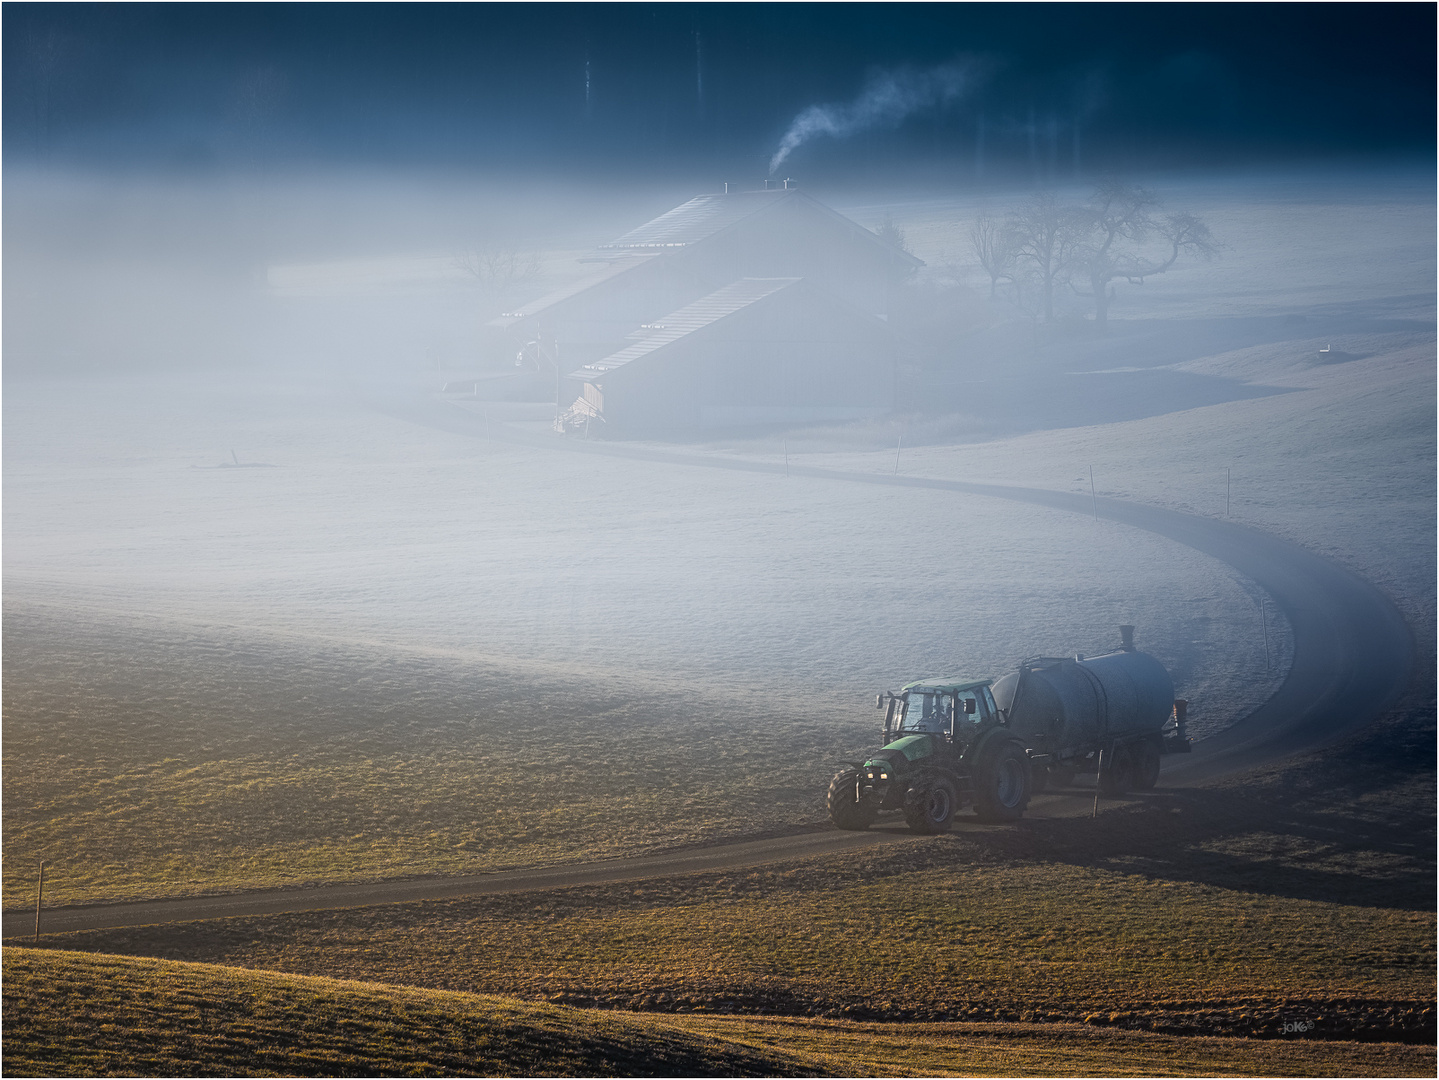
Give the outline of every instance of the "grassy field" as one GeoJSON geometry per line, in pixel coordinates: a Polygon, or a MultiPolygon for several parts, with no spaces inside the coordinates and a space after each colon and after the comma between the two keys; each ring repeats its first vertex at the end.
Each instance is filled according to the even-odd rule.
{"type": "Polygon", "coordinates": [[[579,670],[554,662],[489,661],[440,651],[31,603],[7,597],[4,624],[4,902],[7,909],[32,903],[36,865],[48,859],[47,896],[54,905],[330,882],[462,873],[627,854],[805,827],[826,827],[822,794],[838,760],[874,744],[877,722],[870,697],[836,704],[830,697],[747,684],[579,670]]]}
{"type": "Polygon", "coordinates": [[[732,1012],[911,1021],[1065,1022],[1184,1034],[1275,1036],[1289,1023],[1316,1023],[1313,1037],[1432,1041],[1435,960],[1433,779],[1420,750],[1433,737],[1432,703],[1410,702],[1372,730],[1330,752],[1209,790],[1149,797],[1099,817],[1028,821],[1020,828],[932,838],[895,848],[773,867],[541,893],[59,935],[48,940],[58,948],[191,959],[255,968],[656,1012],[732,1012]]]}
{"type": "Polygon", "coordinates": [[[489,900],[459,901],[56,936],[56,945],[98,951],[157,953],[260,968],[661,1012],[702,1010],[899,1020],[1085,1021],[1151,1030],[1273,1036],[1288,1022],[1314,1020],[1330,1035],[1360,1032],[1370,1037],[1415,1038],[1432,1031],[1433,913],[1358,907],[1257,894],[1077,867],[1028,867],[971,861],[961,841],[927,841],[920,856],[856,856],[798,867],[489,900]]]}
{"type": "Polygon", "coordinates": [[[1107,1075],[1419,1075],[1432,1068],[1433,1053],[1425,1048],[1389,1043],[1270,1041],[1168,1035],[1081,1026],[960,1023],[893,1025],[842,1021],[646,1015],[580,1009],[485,995],[414,989],[187,963],[11,948],[4,953],[4,1071],[10,1075],[1107,1075]]]}
{"type": "Polygon", "coordinates": [[[785,717],[769,722],[757,701],[686,691],[684,737],[676,737],[673,689],[636,680],[606,687],[550,665],[523,673],[465,660],[167,624],[105,623],[11,608],[6,615],[5,906],[33,903],[34,865],[48,857],[47,897],[56,904],[307,883],[456,873],[637,852],[822,820],[822,795],[838,748],[831,733],[785,717]]]}

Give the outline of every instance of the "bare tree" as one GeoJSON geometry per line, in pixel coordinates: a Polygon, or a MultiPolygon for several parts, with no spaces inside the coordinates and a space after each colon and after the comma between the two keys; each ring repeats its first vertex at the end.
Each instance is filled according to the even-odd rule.
{"type": "Polygon", "coordinates": [[[1053,294],[1056,283],[1064,283],[1070,270],[1074,250],[1085,230],[1085,219],[1075,209],[1061,205],[1052,193],[1040,192],[1006,218],[1005,229],[1011,238],[1016,262],[1032,272],[1040,292],[1042,317],[1046,322],[1053,319],[1053,294]]]}
{"type": "Polygon", "coordinates": [[[1111,282],[1120,277],[1138,284],[1148,277],[1166,272],[1187,252],[1209,260],[1219,251],[1205,224],[1193,214],[1177,213],[1156,221],[1153,215],[1160,201],[1148,190],[1110,179],[1098,186],[1080,215],[1079,236],[1069,255],[1070,287],[1079,295],[1094,299],[1096,324],[1102,328],[1107,324],[1107,311],[1115,295],[1111,282]],[[1088,284],[1087,291],[1074,283],[1076,278],[1088,284]],[[1169,247],[1166,254],[1158,244],[1169,247]]]}
{"type": "Polygon", "coordinates": [[[1004,279],[1016,284],[1017,258],[1014,235],[1002,223],[986,211],[981,213],[970,229],[969,236],[972,249],[991,280],[991,298],[995,297],[998,282],[1004,279]]]}
{"type": "MultiPolygon", "coordinates": [[[[1171,253],[1165,262],[1148,273],[1161,273],[1170,268],[1182,253],[1188,253],[1208,261],[1223,251],[1223,245],[1212,237],[1207,225],[1197,216],[1187,212],[1168,214],[1157,226],[1157,231],[1164,241],[1170,245],[1171,253]]],[[[1141,281],[1146,274],[1139,274],[1136,279],[1141,281]]]]}
{"type": "Polygon", "coordinates": [[[1071,287],[1078,294],[1094,299],[1097,325],[1106,326],[1108,307],[1113,294],[1109,282],[1120,276],[1129,277],[1131,271],[1138,269],[1137,256],[1123,243],[1142,244],[1155,226],[1150,212],[1159,205],[1157,198],[1149,190],[1124,184],[1116,179],[1108,179],[1098,187],[1079,216],[1083,224],[1083,234],[1076,244],[1071,259],[1071,287]],[[1074,285],[1074,277],[1086,281],[1089,287],[1087,292],[1074,285]]]}
{"type": "Polygon", "coordinates": [[[476,278],[485,286],[501,290],[528,281],[537,276],[541,268],[541,261],[539,253],[522,251],[516,246],[490,244],[463,251],[455,256],[455,266],[476,278]]]}

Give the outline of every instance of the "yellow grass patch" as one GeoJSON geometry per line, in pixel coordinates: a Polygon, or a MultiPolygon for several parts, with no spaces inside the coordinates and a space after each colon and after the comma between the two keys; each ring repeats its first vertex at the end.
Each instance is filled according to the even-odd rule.
{"type": "Polygon", "coordinates": [[[1323,1038],[1357,1032],[1413,1039],[1433,1024],[1434,914],[1253,893],[1088,867],[968,862],[960,838],[938,838],[901,848],[816,859],[788,866],[546,892],[62,935],[55,942],[98,951],[172,956],[303,973],[661,1011],[724,1010],[869,1019],[1075,1022],[1181,1032],[1276,1035],[1287,1023],[1316,1022],[1323,1038]]]}
{"type": "Polygon", "coordinates": [[[10,1075],[329,1075],[351,1073],[374,1075],[1074,1075],[1078,1074],[1419,1075],[1433,1066],[1430,1049],[1390,1044],[1271,1042],[1098,1030],[1062,1025],[959,1024],[881,1025],[849,1022],[648,1016],[567,1008],[485,995],[421,990],[195,964],[10,948],[4,952],[4,1069],[10,1075]]]}

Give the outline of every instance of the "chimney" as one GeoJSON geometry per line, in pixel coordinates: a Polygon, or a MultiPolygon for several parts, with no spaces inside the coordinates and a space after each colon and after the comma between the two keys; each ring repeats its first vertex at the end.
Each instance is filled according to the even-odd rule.
{"type": "Polygon", "coordinates": [[[785,178],[783,182],[783,188],[788,191],[793,186],[797,186],[791,178],[785,178]]]}
{"type": "Polygon", "coordinates": [[[1122,650],[1129,652],[1134,651],[1134,637],[1135,625],[1121,625],[1119,628],[1121,634],[1122,644],[1122,650]]]}
{"type": "Polygon", "coordinates": [[[724,194],[729,194],[730,184],[727,182],[723,184],[724,194]]]}

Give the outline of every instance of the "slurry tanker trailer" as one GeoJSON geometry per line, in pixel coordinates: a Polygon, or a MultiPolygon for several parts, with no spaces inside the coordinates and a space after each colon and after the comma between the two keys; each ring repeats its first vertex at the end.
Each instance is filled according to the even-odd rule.
{"type": "Polygon", "coordinates": [[[881,811],[901,810],[910,829],[923,833],[945,832],[960,808],[970,804],[982,821],[1014,821],[1021,817],[1032,793],[1047,784],[1068,786],[1079,772],[1096,772],[1099,790],[1109,795],[1152,788],[1158,779],[1161,755],[1190,751],[1185,729],[1187,702],[1173,699],[1173,682],[1161,662],[1133,647],[1133,626],[1121,626],[1121,649],[1100,656],[1036,657],[1023,661],[1016,671],[996,679],[932,679],[913,682],[896,691],[878,695],[875,705],[884,711],[883,747],[862,762],[846,762],[830,783],[826,803],[832,822],[842,829],[862,830],[874,823],[881,811]]]}

